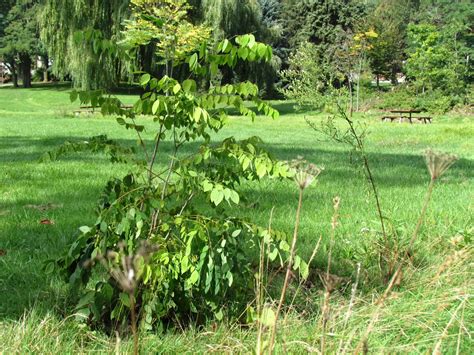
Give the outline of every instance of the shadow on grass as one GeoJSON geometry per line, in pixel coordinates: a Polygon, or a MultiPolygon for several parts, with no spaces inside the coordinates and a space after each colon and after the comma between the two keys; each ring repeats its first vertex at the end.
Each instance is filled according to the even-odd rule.
{"type": "Polygon", "coordinates": [[[17,90],[21,92],[22,90],[29,91],[66,91],[71,89],[72,87],[72,83],[70,82],[52,82],[48,83],[32,83],[32,87],[26,89],[20,86],[17,88],[12,87],[14,86],[6,86],[0,87],[0,90],[8,89],[12,89],[17,90]]]}
{"type": "MultiPolygon", "coordinates": [[[[302,156],[309,161],[315,162],[326,167],[325,174],[344,183],[350,181],[357,166],[358,162],[347,150],[331,150],[324,147],[325,143],[320,141],[320,145],[315,144],[313,148],[303,148],[276,143],[262,144],[275,158],[282,160],[291,160],[298,156],[302,156]]],[[[419,155],[404,154],[370,153],[368,157],[379,185],[398,186],[409,186],[426,183],[426,169],[423,157],[419,155]]],[[[18,162],[31,163],[38,162],[42,155],[58,147],[65,142],[81,142],[90,137],[67,137],[61,136],[39,139],[11,136],[0,139],[0,162],[11,163],[18,162]],[[27,147],[30,152],[17,152],[27,147]]],[[[474,161],[467,159],[461,159],[453,166],[451,176],[461,175],[465,178],[474,178],[474,161]]],[[[58,160],[71,161],[96,162],[100,155],[96,155],[86,152],[67,155],[58,160]]],[[[163,141],[160,152],[162,162],[166,161],[173,151],[171,141],[163,141]]],[[[182,156],[191,154],[197,150],[200,142],[193,142],[184,146],[181,151],[182,156]]],[[[136,146],[136,140],[115,140],[123,146],[134,147],[138,153],[142,153],[141,148],[136,146]]],[[[144,142],[150,147],[152,142],[148,140],[144,142]]]]}

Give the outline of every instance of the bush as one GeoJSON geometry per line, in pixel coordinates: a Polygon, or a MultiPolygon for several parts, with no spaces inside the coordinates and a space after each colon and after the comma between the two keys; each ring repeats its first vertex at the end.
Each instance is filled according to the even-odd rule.
{"type": "MultiPolygon", "coordinates": [[[[102,135],[81,143],[68,143],[46,157],[55,159],[65,152],[87,150],[108,152],[112,160],[129,164],[131,173],[122,178],[109,181],[103,192],[97,208],[97,219],[94,225],[80,227],[80,234],[63,257],[56,262],[78,295],[77,312],[96,324],[127,324],[129,315],[139,314],[143,326],[147,329],[178,320],[180,324],[199,317],[201,321],[209,317],[222,318],[225,313],[234,317],[239,317],[253,298],[255,269],[251,255],[258,255],[262,249],[271,260],[286,258],[289,248],[283,234],[256,226],[250,222],[233,217],[232,212],[245,198],[238,190],[243,181],[258,181],[264,177],[285,178],[293,174],[287,164],[275,160],[260,147],[260,139],[253,137],[239,142],[231,137],[216,145],[210,145],[210,133],[222,130],[227,117],[224,107],[233,105],[242,115],[255,119],[257,114],[245,106],[244,99],[252,100],[259,111],[276,119],[279,113],[258,98],[258,86],[248,82],[213,87],[207,92],[198,92],[196,81],[190,78],[181,82],[167,76],[157,79],[145,73],[139,80],[145,92],[131,110],[123,109],[120,101],[101,92],[73,92],[70,99],[101,107],[103,114],[116,115],[119,124],[138,133],[140,154],[119,145],[102,135]],[[156,124],[156,137],[152,147],[147,147],[140,137],[144,127],[135,122],[142,115],[151,116],[156,124]],[[171,139],[173,153],[167,169],[153,169],[164,138],[171,139]],[[184,145],[200,141],[197,151],[184,157],[177,155],[184,145]]],[[[188,55],[185,60],[192,74],[197,77],[211,75],[219,65],[233,66],[239,60],[269,60],[272,50],[264,44],[257,43],[252,35],[236,37],[236,45],[224,39],[215,49],[202,45],[199,51],[188,55]]],[[[295,268],[307,273],[306,263],[301,260],[295,268]]]]}
{"type": "Polygon", "coordinates": [[[463,98],[456,96],[451,96],[444,94],[441,90],[436,90],[417,95],[413,88],[405,86],[399,86],[388,92],[384,93],[380,93],[379,99],[376,105],[377,108],[385,110],[397,108],[404,109],[417,109],[433,113],[444,113],[450,111],[455,106],[463,103],[463,98]]]}

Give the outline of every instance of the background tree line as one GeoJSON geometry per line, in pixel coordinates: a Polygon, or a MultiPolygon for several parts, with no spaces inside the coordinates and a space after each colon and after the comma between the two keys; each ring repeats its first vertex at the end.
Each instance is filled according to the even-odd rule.
{"type": "MultiPolygon", "coordinates": [[[[267,97],[278,97],[283,93],[303,102],[309,100],[321,106],[329,91],[342,88],[349,91],[354,100],[351,106],[358,110],[361,82],[375,80],[378,88],[383,78],[397,86],[399,76],[404,75],[417,95],[429,93],[441,96],[448,94],[466,102],[473,77],[472,64],[474,11],[470,0],[189,0],[192,9],[188,20],[194,24],[202,24],[212,29],[212,40],[216,41],[246,33],[253,33],[257,40],[271,45],[274,49],[274,57],[271,63],[238,65],[233,69],[222,70],[219,77],[222,83],[251,79],[259,84],[267,97]]],[[[73,0],[65,2],[60,0],[5,0],[0,5],[0,56],[11,73],[13,84],[17,86],[19,76],[24,87],[31,86],[31,66],[40,58],[44,64],[44,80],[48,80],[48,71],[56,78],[72,80],[77,88],[88,89],[106,87],[111,89],[131,80],[130,72],[142,70],[158,75],[165,71],[165,59],[156,53],[157,39],[142,44],[139,50],[129,51],[124,44],[123,31],[127,21],[133,20],[130,0],[73,0]]],[[[176,77],[187,76],[186,67],[177,65],[173,72],[176,77]]],[[[155,5],[176,0],[154,0],[155,5]]]]}

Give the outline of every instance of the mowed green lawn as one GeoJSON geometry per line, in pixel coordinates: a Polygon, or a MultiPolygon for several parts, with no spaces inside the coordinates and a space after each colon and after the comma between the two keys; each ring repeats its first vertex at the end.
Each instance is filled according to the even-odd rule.
{"type": "MultiPolygon", "coordinates": [[[[113,118],[76,116],[71,113],[79,105],[69,103],[68,86],[46,86],[27,90],[0,88],[0,351],[30,351],[47,352],[53,349],[64,352],[97,350],[113,352],[117,345],[124,351],[130,348],[130,342],[124,339],[119,346],[115,338],[80,326],[70,314],[66,286],[57,275],[46,275],[42,268],[44,260],[57,257],[74,237],[78,227],[94,221],[94,206],[102,188],[109,178],[126,174],[127,166],[110,164],[104,156],[85,153],[71,155],[56,162],[39,163],[39,158],[65,141],[79,141],[95,135],[104,134],[125,144],[136,145],[136,135],[118,125],[113,118]],[[55,224],[41,224],[42,219],[55,224]]],[[[460,335],[460,349],[466,351],[472,344],[474,314],[471,300],[473,289],[472,273],[474,132],[473,116],[455,115],[435,116],[433,125],[380,123],[380,113],[371,112],[354,118],[369,130],[366,146],[391,234],[402,242],[408,240],[417,220],[429,178],[422,153],[429,147],[459,155],[460,159],[437,185],[427,217],[416,245],[415,266],[420,272],[408,277],[406,286],[398,291],[398,300],[392,300],[371,339],[371,349],[421,352],[431,348],[441,336],[463,295],[470,295],[459,312],[443,340],[451,350],[456,348],[460,335]],[[439,285],[427,287],[440,264],[460,250],[468,250],[451,279],[439,285]],[[453,239],[462,240],[454,246],[453,239]]],[[[350,323],[360,331],[370,315],[374,295],[382,290],[378,281],[371,278],[377,267],[375,248],[379,226],[373,197],[350,148],[330,141],[309,127],[305,118],[317,123],[324,120],[324,115],[313,115],[309,112],[294,113],[289,102],[276,102],[275,107],[283,113],[277,121],[260,116],[254,123],[246,118],[232,117],[227,127],[215,138],[260,136],[271,153],[279,159],[290,160],[299,156],[325,168],[317,183],[305,191],[298,252],[308,258],[320,234],[324,240],[312,267],[322,269],[326,266],[333,197],[341,197],[340,224],[336,233],[333,273],[353,278],[357,262],[362,264],[359,307],[350,323]]],[[[161,335],[145,334],[142,347],[155,351],[183,352],[191,348],[195,351],[253,351],[255,343],[255,332],[224,325],[199,331],[192,329],[161,335]]],[[[237,213],[263,225],[268,223],[270,212],[274,206],[273,227],[291,234],[297,201],[297,189],[291,181],[268,181],[241,186],[248,198],[237,213]]],[[[305,293],[304,300],[312,312],[305,317],[295,313],[282,328],[286,351],[302,351],[318,345],[317,314],[320,303],[320,290],[313,289],[305,293]]],[[[350,295],[350,286],[334,297],[342,313],[350,295]]],[[[150,142],[155,128],[151,120],[142,119],[146,127],[145,139],[150,142]]],[[[335,333],[336,343],[352,332],[335,333]]],[[[121,96],[126,103],[134,102],[133,96],[121,96]]],[[[163,165],[168,158],[165,151],[160,161],[163,165]]]]}

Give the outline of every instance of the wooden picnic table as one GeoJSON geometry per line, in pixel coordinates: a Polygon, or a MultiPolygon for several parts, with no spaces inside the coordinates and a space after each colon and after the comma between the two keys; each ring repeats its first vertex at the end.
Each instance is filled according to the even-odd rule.
{"type": "Polygon", "coordinates": [[[432,117],[426,116],[420,117],[422,116],[412,116],[413,114],[417,114],[422,112],[421,110],[417,109],[395,109],[388,111],[399,115],[397,116],[386,116],[382,117],[382,121],[387,120],[385,119],[389,119],[392,123],[394,119],[399,119],[400,124],[403,120],[403,118],[407,118],[411,124],[412,123],[413,123],[412,119],[414,118],[424,122],[426,124],[427,122],[431,123],[432,117]]]}
{"type": "MultiPolygon", "coordinates": [[[[82,113],[95,113],[97,108],[98,111],[96,112],[100,112],[101,107],[99,106],[80,106],[80,108],[79,109],[74,111],[74,115],[78,115],[82,113]]],[[[133,105],[122,105],[121,108],[125,109],[129,109],[133,108],[133,105]]]]}
{"type": "Polygon", "coordinates": [[[417,113],[419,113],[423,112],[421,110],[403,109],[397,109],[393,110],[390,110],[391,113],[397,113],[401,116],[399,117],[403,117],[403,114],[408,114],[410,122],[411,122],[412,116],[412,114],[417,113]]]}

